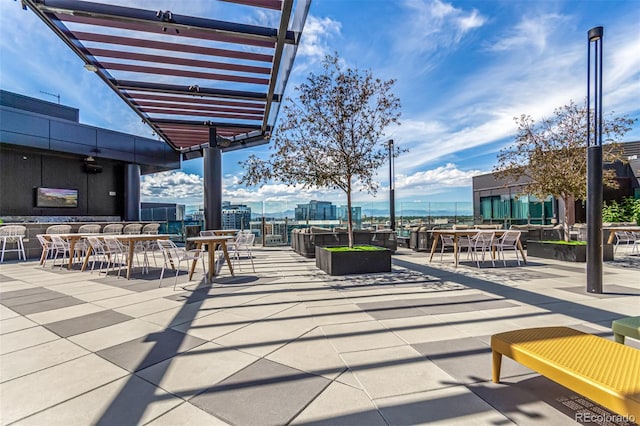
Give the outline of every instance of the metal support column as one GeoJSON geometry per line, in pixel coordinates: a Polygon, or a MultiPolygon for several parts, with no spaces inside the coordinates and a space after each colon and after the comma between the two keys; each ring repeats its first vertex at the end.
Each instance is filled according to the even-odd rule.
{"type": "Polygon", "coordinates": [[[603,260],[602,213],[603,191],[602,136],[602,65],[603,27],[594,27],[588,31],[587,83],[587,207],[587,293],[603,293],[603,260]],[[591,96],[592,90],[594,95],[594,119],[592,128],[591,115],[591,96]],[[594,59],[592,64],[591,53],[594,49],[594,59]],[[591,74],[592,66],[594,78],[591,82],[591,74]]]}
{"type": "Polygon", "coordinates": [[[124,203],[125,201],[124,218],[125,221],[140,221],[140,183],[141,177],[140,166],[137,164],[127,164],[125,171],[125,180],[124,203]]]}
{"type": "Polygon", "coordinates": [[[203,153],[204,185],[204,203],[205,229],[222,229],[221,213],[222,205],[222,179],[221,156],[221,150],[217,147],[216,129],[211,127],[209,137],[209,148],[205,148],[203,153]]]}

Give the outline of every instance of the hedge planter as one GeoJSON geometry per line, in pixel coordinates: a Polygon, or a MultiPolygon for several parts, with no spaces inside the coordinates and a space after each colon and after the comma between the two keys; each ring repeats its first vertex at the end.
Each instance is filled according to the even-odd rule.
{"type": "Polygon", "coordinates": [[[391,272],[391,251],[387,249],[375,246],[357,246],[350,250],[346,247],[320,247],[316,246],[316,266],[330,275],[339,275],[391,272]]]}
{"type": "MultiPolygon", "coordinates": [[[[529,256],[552,259],[574,262],[586,262],[586,244],[576,245],[550,241],[527,241],[527,255],[529,256]]],[[[609,244],[603,244],[603,261],[613,261],[613,245],[609,244]]]]}

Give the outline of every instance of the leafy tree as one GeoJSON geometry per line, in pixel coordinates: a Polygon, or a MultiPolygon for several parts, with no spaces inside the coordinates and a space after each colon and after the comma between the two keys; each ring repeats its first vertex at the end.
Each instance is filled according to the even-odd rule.
{"type": "MultiPolygon", "coordinates": [[[[572,101],[567,105],[555,109],[552,116],[537,122],[530,116],[524,114],[514,119],[518,125],[518,129],[514,144],[500,151],[498,155],[498,162],[493,171],[497,178],[517,181],[523,178],[522,194],[531,194],[542,200],[549,195],[563,199],[565,206],[565,238],[569,238],[568,227],[575,222],[575,212],[574,199],[584,200],[586,196],[586,177],[587,105],[579,106],[572,101]]],[[[607,118],[603,118],[603,162],[608,163],[622,161],[620,148],[617,142],[629,131],[636,120],[625,117],[615,117],[610,114],[607,118]]],[[[603,184],[612,187],[617,187],[614,170],[603,170],[603,184]]]]}
{"type": "MultiPolygon", "coordinates": [[[[283,117],[273,137],[272,152],[267,161],[252,155],[240,163],[247,171],[240,182],[250,185],[263,184],[271,180],[291,185],[301,184],[304,188],[325,187],[342,190],[347,196],[349,245],[353,247],[352,202],[352,193],[355,189],[364,190],[373,195],[377,192],[378,184],[374,179],[375,171],[388,161],[389,154],[385,144],[380,142],[385,135],[385,131],[391,123],[399,124],[400,102],[391,90],[395,80],[384,81],[373,77],[372,72],[342,67],[339,57],[335,54],[326,56],[323,62],[323,72],[319,74],[311,73],[303,83],[296,87],[297,99],[288,98],[283,110],[283,117]]],[[[393,153],[394,158],[398,156],[402,150],[396,148],[393,153]]]]}
{"type": "Polygon", "coordinates": [[[632,197],[624,197],[620,203],[614,200],[610,202],[605,202],[603,208],[603,221],[608,222],[634,222],[640,225],[640,199],[635,199],[632,197]]]}

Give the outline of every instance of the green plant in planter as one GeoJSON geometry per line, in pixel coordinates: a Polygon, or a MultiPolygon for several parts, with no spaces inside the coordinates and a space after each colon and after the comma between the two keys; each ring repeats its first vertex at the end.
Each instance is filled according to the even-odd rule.
{"type": "Polygon", "coordinates": [[[560,240],[548,240],[544,241],[539,241],[539,243],[548,244],[568,245],[569,246],[586,246],[586,241],[576,241],[572,240],[568,241],[560,240]]]}
{"type": "Polygon", "coordinates": [[[384,248],[376,246],[371,246],[367,245],[365,246],[355,246],[351,248],[347,246],[327,247],[325,249],[332,252],[357,252],[376,251],[385,250],[384,248]]]}

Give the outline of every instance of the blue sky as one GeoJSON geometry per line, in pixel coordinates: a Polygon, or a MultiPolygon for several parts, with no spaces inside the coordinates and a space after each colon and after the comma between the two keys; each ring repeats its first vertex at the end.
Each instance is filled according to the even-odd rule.
{"type": "MultiPolygon", "coordinates": [[[[567,1],[313,0],[296,61],[285,95],[294,96],[294,89],[311,71],[318,71],[324,54],[337,52],[347,65],[370,70],[378,77],[397,80],[394,91],[402,103],[401,125],[387,132],[397,145],[410,150],[395,161],[397,205],[430,202],[471,201],[471,176],[492,170],[498,150],[512,143],[516,128],[513,118],[525,113],[539,119],[572,100],[581,103],[586,95],[586,33],[591,27],[604,25],[604,109],[608,112],[640,118],[640,2],[636,1],[567,1]]],[[[60,94],[61,103],[79,108],[81,122],[149,137],[152,133],[118,97],[93,74],[83,70],[82,63],[32,12],[23,11],[17,1],[0,0],[0,27],[2,31],[0,63],[0,88],[54,102],[58,99],[43,93],[60,94]]],[[[238,162],[251,153],[267,158],[268,146],[223,154],[224,200],[251,203],[261,201],[291,206],[314,198],[344,203],[344,195],[319,189],[306,191],[275,183],[255,189],[236,184],[242,172],[238,162]]],[[[172,201],[192,205],[202,204],[202,159],[184,162],[182,170],[144,177],[142,187],[143,199],[172,201]]],[[[370,205],[388,203],[388,168],[379,170],[380,191],[374,200],[366,193],[354,194],[355,204],[370,205]]],[[[178,13],[177,1],[135,1],[136,6],[146,8],[170,7],[178,13]]],[[[188,12],[209,7],[210,0],[191,0],[182,4],[188,12]]],[[[240,17],[243,22],[266,23],[271,19],[266,13],[240,17]]],[[[624,140],[640,140],[638,123],[624,140]]]]}

